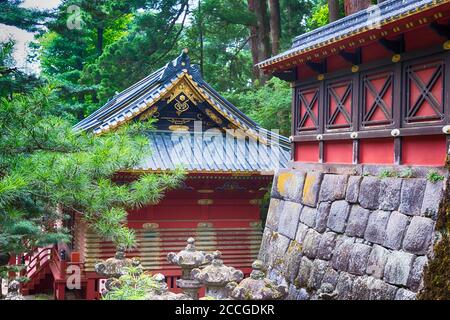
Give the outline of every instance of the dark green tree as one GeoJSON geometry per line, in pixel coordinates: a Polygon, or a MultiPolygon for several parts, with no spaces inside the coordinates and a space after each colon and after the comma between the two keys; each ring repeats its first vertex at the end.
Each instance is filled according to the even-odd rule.
{"type": "Polygon", "coordinates": [[[131,125],[124,125],[115,131],[97,136],[82,132],[74,132],[69,121],[58,115],[61,111],[56,109],[51,89],[45,88],[26,95],[18,95],[11,101],[0,99],[0,192],[0,252],[20,253],[45,245],[67,240],[70,234],[62,226],[68,211],[80,214],[98,234],[113,241],[118,245],[132,247],[135,243],[134,233],[125,226],[126,209],[158,202],[166,189],[175,187],[183,176],[183,172],[179,170],[169,174],[156,175],[152,174],[143,175],[132,184],[118,184],[114,182],[114,174],[121,169],[131,168],[139,162],[143,155],[149,152],[147,138],[141,134],[152,127],[150,122],[142,122],[131,125]]]}

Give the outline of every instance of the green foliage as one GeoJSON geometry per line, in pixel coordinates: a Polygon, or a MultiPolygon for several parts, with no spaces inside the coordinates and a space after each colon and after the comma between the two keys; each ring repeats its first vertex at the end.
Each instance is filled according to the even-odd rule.
{"type": "Polygon", "coordinates": [[[44,89],[26,95],[16,96],[12,102],[5,99],[0,101],[0,133],[2,137],[0,141],[0,244],[9,252],[22,252],[34,247],[68,240],[68,231],[57,222],[66,219],[64,212],[71,211],[81,214],[99,234],[112,240],[118,244],[130,247],[135,243],[134,233],[125,227],[126,209],[158,202],[166,189],[175,187],[183,176],[181,169],[172,174],[158,175],[145,175],[131,184],[117,184],[114,179],[114,175],[118,170],[131,168],[139,162],[143,155],[149,152],[148,143],[142,132],[151,129],[151,122],[135,125],[125,125],[115,131],[98,136],[82,132],[74,132],[69,121],[55,116],[54,97],[50,89],[44,89]]]}
{"type": "Polygon", "coordinates": [[[394,170],[384,169],[379,173],[379,177],[382,178],[397,177],[399,176],[397,172],[394,170]]]}
{"type": "Polygon", "coordinates": [[[139,267],[130,267],[125,269],[126,274],[120,277],[117,283],[117,286],[112,290],[107,293],[103,298],[105,300],[145,300],[148,294],[153,288],[157,288],[158,286],[157,282],[153,279],[151,275],[146,273],[142,273],[139,267]]]}
{"type": "Polygon", "coordinates": [[[311,16],[307,21],[307,25],[308,29],[312,30],[328,24],[329,20],[329,12],[327,3],[322,5],[318,5],[313,12],[311,16]]]}
{"type": "Polygon", "coordinates": [[[20,6],[25,0],[2,0],[0,3],[0,24],[4,24],[17,27],[31,32],[38,31],[41,27],[46,18],[51,17],[52,13],[48,11],[43,11],[35,9],[25,8],[20,6]]]}
{"type": "Polygon", "coordinates": [[[450,214],[450,190],[448,182],[447,183],[444,195],[444,200],[440,205],[435,229],[437,234],[440,236],[434,244],[433,251],[433,257],[424,269],[423,289],[418,293],[418,299],[423,300],[450,300],[450,214]]]}
{"type": "Polygon", "coordinates": [[[288,83],[285,82],[276,78],[272,78],[262,87],[257,87],[241,92],[232,93],[224,95],[234,104],[240,107],[241,110],[263,127],[271,130],[274,129],[279,129],[281,134],[290,135],[291,113],[291,89],[288,83]]]}
{"type": "Polygon", "coordinates": [[[445,177],[444,176],[439,174],[438,172],[434,170],[430,170],[427,175],[427,180],[433,183],[444,180],[445,177]]]}
{"type": "Polygon", "coordinates": [[[411,168],[406,168],[404,169],[400,172],[399,177],[404,178],[412,178],[413,176],[413,172],[411,168]]]}

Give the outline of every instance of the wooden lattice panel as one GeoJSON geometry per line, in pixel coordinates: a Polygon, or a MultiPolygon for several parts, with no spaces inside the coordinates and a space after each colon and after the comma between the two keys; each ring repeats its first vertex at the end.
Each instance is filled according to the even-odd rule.
{"type": "MultiPolygon", "coordinates": [[[[226,264],[239,268],[249,268],[251,264],[257,257],[262,237],[261,225],[252,223],[246,223],[248,227],[234,228],[215,228],[210,226],[195,228],[167,228],[135,229],[138,243],[136,249],[126,254],[129,257],[139,257],[145,269],[151,271],[161,271],[177,268],[167,262],[167,253],[181,251],[186,245],[186,238],[193,236],[196,240],[196,245],[198,250],[202,250],[206,252],[221,251],[226,264]]],[[[87,272],[94,271],[94,266],[96,262],[114,256],[115,251],[115,247],[111,242],[103,240],[93,232],[89,232],[86,236],[85,269],[87,272]]]]}
{"type": "Polygon", "coordinates": [[[319,128],[319,87],[313,87],[302,90],[298,89],[296,93],[297,95],[297,120],[297,132],[312,131],[317,131],[319,128]]]}
{"type": "Polygon", "coordinates": [[[444,64],[442,60],[432,61],[433,62],[411,64],[405,68],[405,77],[406,89],[404,115],[404,120],[406,124],[417,123],[431,121],[442,121],[444,118],[444,64]]]}
{"type": "Polygon", "coordinates": [[[353,91],[353,84],[351,80],[334,83],[331,83],[326,86],[326,99],[327,103],[326,112],[326,129],[351,129],[352,125],[353,91]]]}
{"type": "Polygon", "coordinates": [[[393,72],[384,72],[386,73],[374,74],[367,74],[362,77],[362,98],[361,125],[363,128],[377,126],[387,126],[393,124],[393,95],[394,91],[393,86],[394,80],[394,76],[393,72]]]}

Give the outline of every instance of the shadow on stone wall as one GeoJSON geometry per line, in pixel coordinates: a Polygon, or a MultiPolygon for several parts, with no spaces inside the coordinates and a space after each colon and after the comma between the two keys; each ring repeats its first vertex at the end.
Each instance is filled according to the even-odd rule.
{"type": "MultiPolygon", "coordinates": [[[[439,205],[444,197],[444,181],[428,181],[425,176],[412,178],[370,176],[366,174],[350,175],[346,169],[336,173],[326,173],[316,170],[284,169],[275,176],[268,215],[259,257],[268,267],[269,277],[278,283],[285,283],[289,289],[289,299],[316,299],[325,290],[339,299],[414,299],[423,286],[423,271],[433,253],[432,246],[435,239],[435,227],[439,205]]],[[[428,172],[424,168],[415,172],[428,172]]]]}

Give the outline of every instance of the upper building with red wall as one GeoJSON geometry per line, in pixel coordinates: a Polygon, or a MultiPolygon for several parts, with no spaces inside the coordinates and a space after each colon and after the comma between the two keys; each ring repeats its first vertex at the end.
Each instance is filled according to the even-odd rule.
{"type": "Polygon", "coordinates": [[[292,108],[293,118],[291,139],[294,144],[293,158],[295,162],[362,164],[441,166],[445,163],[448,148],[449,100],[449,35],[450,1],[414,0],[397,1],[391,0],[357,13],[295,38],[291,49],[259,64],[263,71],[289,81],[293,89],[292,108]]]}

